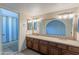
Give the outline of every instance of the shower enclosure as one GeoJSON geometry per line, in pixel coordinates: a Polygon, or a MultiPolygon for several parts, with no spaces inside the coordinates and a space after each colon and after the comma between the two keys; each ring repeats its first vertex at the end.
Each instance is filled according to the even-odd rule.
{"type": "Polygon", "coordinates": [[[0,22],[2,25],[0,28],[2,29],[1,32],[1,40],[0,40],[2,44],[1,43],[2,47],[2,51],[5,52],[11,52],[8,50],[12,50],[13,52],[18,51],[18,14],[15,13],[4,9],[2,8],[0,8],[0,20],[3,22],[0,22]]]}

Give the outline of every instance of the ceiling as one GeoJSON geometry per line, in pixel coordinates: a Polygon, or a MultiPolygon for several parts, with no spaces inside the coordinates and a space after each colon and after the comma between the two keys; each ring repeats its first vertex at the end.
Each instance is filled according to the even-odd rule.
{"type": "Polygon", "coordinates": [[[79,6],[79,4],[75,3],[74,4],[72,3],[0,3],[0,7],[2,7],[16,12],[25,14],[27,16],[35,16],[44,14],[57,11],[70,8],[77,7],[79,6]]]}

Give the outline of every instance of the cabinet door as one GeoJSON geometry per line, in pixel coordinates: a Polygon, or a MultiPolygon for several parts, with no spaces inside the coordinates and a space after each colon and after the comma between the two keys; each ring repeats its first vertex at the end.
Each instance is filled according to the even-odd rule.
{"type": "Polygon", "coordinates": [[[61,54],[61,49],[56,47],[57,46],[54,46],[49,44],[49,55],[61,55],[62,53],[61,54]]]}
{"type": "Polygon", "coordinates": [[[32,48],[33,39],[28,37],[26,38],[27,46],[26,44],[27,48],[32,48]]]}
{"type": "Polygon", "coordinates": [[[79,53],[79,47],[69,46],[68,50],[69,48],[69,51],[73,51],[74,52],[79,53]]]}
{"type": "Polygon", "coordinates": [[[62,54],[65,55],[79,55],[79,54],[71,51],[66,50],[62,50],[62,54]]]}
{"type": "Polygon", "coordinates": [[[44,54],[48,54],[48,42],[46,41],[40,41],[39,44],[39,48],[40,52],[44,54]]]}
{"type": "Polygon", "coordinates": [[[33,49],[37,51],[39,51],[39,46],[38,48],[39,44],[38,46],[39,43],[39,40],[38,39],[34,39],[33,42],[33,49]]]}

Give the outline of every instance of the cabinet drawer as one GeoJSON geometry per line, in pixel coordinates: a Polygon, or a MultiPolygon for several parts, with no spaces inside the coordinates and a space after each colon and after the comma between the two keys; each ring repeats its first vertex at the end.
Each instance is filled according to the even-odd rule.
{"type": "Polygon", "coordinates": [[[67,45],[61,44],[57,44],[58,49],[59,48],[66,49],[69,47],[67,45]]]}
{"type": "Polygon", "coordinates": [[[69,46],[69,50],[75,52],[79,53],[79,47],[77,47],[69,46]]]}
{"type": "Polygon", "coordinates": [[[27,41],[32,40],[33,40],[33,38],[27,37],[26,38],[27,41]]]}
{"type": "Polygon", "coordinates": [[[49,45],[54,46],[58,45],[57,44],[52,42],[49,42],[49,45]]]}
{"type": "Polygon", "coordinates": [[[46,41],[40,40],[40,44],[48,44],[48,42],[46,41]]]}

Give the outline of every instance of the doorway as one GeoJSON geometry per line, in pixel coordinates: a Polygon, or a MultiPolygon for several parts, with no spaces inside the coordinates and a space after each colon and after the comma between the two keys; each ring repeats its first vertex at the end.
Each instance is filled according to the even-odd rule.
{"type": "Polygon", "coordinates": [[[2,41],[1,39],[2,45],[2,54],[12,54],[16,52],[18,52],[18,36],[19,28],[18,30],[19,26],[18,21],[18,16],[16,16],[14,12],[13,12],[6,10],[6,14],[7,12],[8,11],[8,13],[11,15],[5,14],[7,15],[3,14],[1,15],[2,19],[2,41]],[[14,13],[14,14],[13,15],[13,13],[14,13]]]}
{"type": "Polygon", "coordinates": [[[3,20],[2,29],[2,45],[3,49],[1,49],[5,52],[9,53],[10,52],[14,52],[18,51],[18,19],[14,17],[7,16],[3,16],[3,20]]]}

